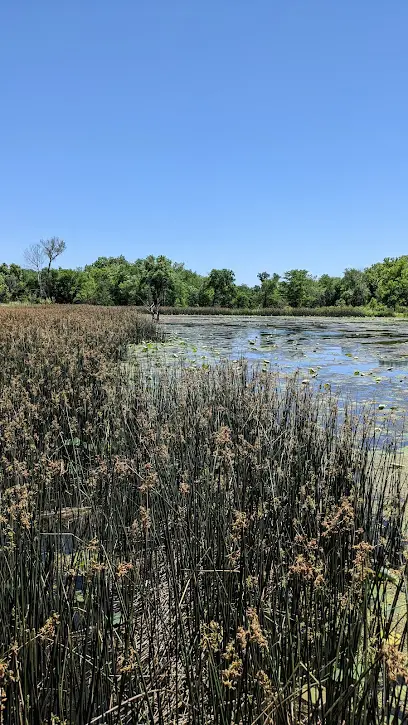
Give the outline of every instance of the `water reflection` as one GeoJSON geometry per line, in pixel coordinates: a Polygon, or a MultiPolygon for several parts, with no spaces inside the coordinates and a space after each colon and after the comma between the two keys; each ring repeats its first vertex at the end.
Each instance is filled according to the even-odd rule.
{"type": "Polygon", "coordinates": [[[396,320],[365,320],[351,321],[316,318],[271,318],[167,317],[162,321],[169,340],[174,340],[175,350],[179,350],[178,343],[182,340],[187,350],[192,348],[196,351],[193,355],[185,353],[187,359],[205,360],[209,362],[223,358],[236,359],[243,357],[253,362],[289,373],[298,371],[315,385],[329,384],[339,392],[360,401],[376,401],[381,405],[406,410],[408,406],[408,322],[396,320]]]}

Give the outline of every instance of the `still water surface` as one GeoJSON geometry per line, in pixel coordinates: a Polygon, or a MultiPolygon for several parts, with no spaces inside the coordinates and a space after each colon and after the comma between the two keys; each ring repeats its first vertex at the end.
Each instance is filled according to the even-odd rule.
{"type": "Polygon", "coordinates": [[[170,344],[167,348],[170,355],[183,357],[198,364],[207,364],[223,358],[235,360],[244,357],[269,369],[289,373],[299,372],[303,380],[307,380],[312,384],[330,385],[333,390],[357,400],[377,403],[401,412],[408,410],[408,321],[385,319],[362,319],[356,320],[316,318],[236,317],[167,316],[163,318],[161,325],[170,344]]]}

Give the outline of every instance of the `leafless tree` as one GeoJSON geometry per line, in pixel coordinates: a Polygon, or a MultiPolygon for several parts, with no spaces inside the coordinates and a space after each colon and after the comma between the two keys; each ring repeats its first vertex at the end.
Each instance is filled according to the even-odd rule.
{"type": "Polygon", "coordinates": [[[43,286],[42,273],[45,261],[45,253],[41,242],[33,244],[24,252],[25,260],[28,266],[32,269],[36,271],[37,275],[40,296],[43,297],[43,286]]]}
{"type": "Polygon", "coordinates": [[[28,265],[37,272],[38,281],[40,296],[44,297],[43,271],[45,262],[48,258],[47,268],[46,266],[48,294],[50,286],[50,273],[52,262],[65,251],[66,247],[65,241],[57,237],[53,237],[46,240],[41,240],[37,243],[30,246],[25,253],[25,259],[28,265]]]}
{"type": "Polygon", "coordinates": [[[65,241],[57,237],[53,237],[46,240],[40,240],[40,244],[42,249],[45,256],[48,260],[47,273],[49,274],[51,267],[52,262],[65,251],[66,247],[65,241]]]}

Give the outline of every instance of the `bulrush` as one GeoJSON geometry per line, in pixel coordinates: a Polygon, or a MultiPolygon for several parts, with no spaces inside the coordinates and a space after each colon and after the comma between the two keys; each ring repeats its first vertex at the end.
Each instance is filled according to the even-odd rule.
{"type": "Polygon", "coordinates": [[[367,416],[336,400],[328,390],[315,391],[297,381],[235,363],[195,369],[182,362],[148,373],[127,355],[129,345],[160,338],[160,328],[131,309],[42,306],[0,310],[0,725],[128,725],[135,723],[154,725],[318,725],[387,725],[407,721],[407,591],[404,480],[390,429],[385,449],[380,456],[377,433],[367,416]]]}

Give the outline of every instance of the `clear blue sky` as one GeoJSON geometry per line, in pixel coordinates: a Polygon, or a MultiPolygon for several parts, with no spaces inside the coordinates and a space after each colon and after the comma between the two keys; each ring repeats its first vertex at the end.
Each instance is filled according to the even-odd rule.
{"type": "Polygon", "coordinates": [[[65,238],[68,248],[60,264],[79,267],[102,255],[124,254],[130,260],[152,253],[166,255],[204,274],[214,267],[234,268],[238,282],[256,283],[256,272],[305,268],[314,273],[341,273],[346,266],[363,267],[384,257],[408,254],[408,0],[40,0],[2,0],[0,7],[0,40],[1,94],[0,261],[23,263],[23,248],[43,237],[55,235],[65,238]]]}

